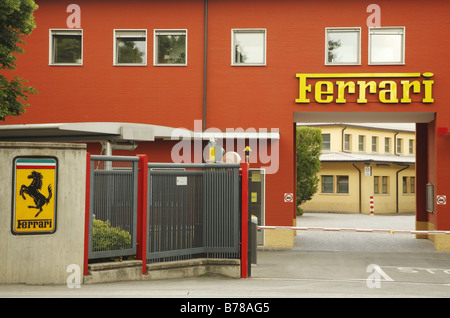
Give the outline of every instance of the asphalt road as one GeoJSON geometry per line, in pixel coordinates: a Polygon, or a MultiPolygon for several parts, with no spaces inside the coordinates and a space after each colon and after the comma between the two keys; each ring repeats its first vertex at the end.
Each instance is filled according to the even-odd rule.
{"type": "Polygon", "coordinates": [[[303,289],[300,297],[450,297],[450,252],[435,252],[433,242],[429,240],[416,239],[415,235],[399,233],[395,234],[395,230],[415,230],[415,215],[376,215],[317,213],[306,213],[298,219],[298,227],[377,229],[393,230],[394,234],[373,232],[324,231],[310,230],[297,232],[294,248],[290,250],[262,251],[258,252],[258,264],[252,268],[252,279],[289,281],[303,289]]]}
{"type": "MultiPolygon", "coordinates": [[[[130,297],[161,298],[176,299],[170,310],[181,311],[185,303],[190,300],[190,305],[201,303],[202,299],[214,299],[221,302],[246,299],[256,304],[260,299],[293,298],[406,298],[450,297],[450,252],[435,252],[432,241],[415,239],[414,235],[405,234],[308,231],[298,231],[294,249],[258,250],[257,265],[252,265],[252,277],[247,279],[233,279],[213,276],[193,278],[155,281],[124,282],[89,285],[83,285],[79,288],[70,289],[65,286],[0,285],[0,297],[130,297]]],[[[342,227],[414,230],[414,215],[399,215],[379,216],[343,214],[306,214],[298,219],[298,226],[333,227],[342,227]]],[[[222,305],[221,312],[226,309],[222,305]]],[[[219,308],[216,303],[216,313],[219,308]]]]}

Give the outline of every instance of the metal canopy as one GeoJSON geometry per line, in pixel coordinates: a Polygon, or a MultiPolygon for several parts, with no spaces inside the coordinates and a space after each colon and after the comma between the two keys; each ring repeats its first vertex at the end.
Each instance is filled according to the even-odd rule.
{"type": "Polygon", "coordinates": [[[207,140],[214,135],[217,139],[222,138],[227,139],[227,138],[268,139],[280,139],[279,132],[252,132],[239,131],[231,132],[196,132],[181,128],[176,128],[156,125],[129,123],[107,122],[82,122],[78,123],[60,123],[38,124],[6,125],[0,125],[0,141],[60,141],[64,142],[71,141],[83,142],[90,141],[153,141],[157,139],[176,140],[183,139],[202,139],[207,140]]]}
{"type": "Polygon", "coordinates": [[[66,123],[44,124],[5,125],[0,126],[0,140],[17,141],[86,141],[97,140],[152,141],[158,138],[165,138],[171,135],[174,128],[154,125],[124,123],[102,122],[84,122],[82,123],[66,123]]]}

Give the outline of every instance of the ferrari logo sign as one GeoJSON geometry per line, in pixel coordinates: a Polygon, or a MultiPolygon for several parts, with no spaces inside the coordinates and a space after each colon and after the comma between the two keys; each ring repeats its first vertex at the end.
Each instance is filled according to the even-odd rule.
{"type": "Polygon", "coordinates": [[[45,234],[54,233],[56,229],[56,205],[57,161],[55,158],[34,158],[22,157],[14,159],[13,184],[12,228],[12,233],[17,235],[22,234],[45,234]]]}

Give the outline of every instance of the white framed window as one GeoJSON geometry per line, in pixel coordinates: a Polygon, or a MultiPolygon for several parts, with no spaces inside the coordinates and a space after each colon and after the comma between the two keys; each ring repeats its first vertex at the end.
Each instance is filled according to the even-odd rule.
{"type": "Polygon", "coordinates": [[[415,153],[415,140],[413,139],[409,139],[409,153],[410,155],[414,155],[415,153]]]}
{"type": "Polygon", "coordinates": [[[247,66],[262,66],[266,65],[266,29],[232,29],[232,65],[247,66]]]}
{"type": "Polygon", "coordinates": [[[391,145],[390,147],[391,142],[391,138],[387,137],[385,137],[385,153],[390,153],[391,151],[391,145]]]}
{"type": "Polygon", "coordinates": [[[145,66],[147,63],[147,30],[114,30],[114,59],[113,64],[117,66],[121,65],[126,66],[145,66]]]}
{"type": "Polygon", "coordinates": [[[361,28],[326,28],[325,45],[325,65],[361,65],[361,60],[360,55],[361,28]]]}
{"type": "Polygon", "coordinates": [[[359,135],[358,138],[358,149],[360,152],[364,152],[365,150],[365,139],[366,139],[364,135],[359,135]]]}
{"type": "Polygon", "coordinates": [[[351,151],[351,135],[349,134],[344,134],[344,150],[347,151],[351,151]]]}
{"type": "Polygon", "coordinates": [[[376,28],[369,28],[369,65],[401,65],[405,64],[405,27],[378,27],[376,28]]]}
{"type": "Polygon", "coordinates": [[[396,153],[398,154],[402,154],[403,150],[403,140],[402,138],[398,138],[397,141],[397,146],[396,153]]]}
{"type": "Polygon", "coordinates": [[[187,66],[187,30],[185,29],[183,30],[154,30],[154,66],[187,66]]]}
{"type": "Polygon", "coordinates": [[[376,153],[377,151],[378,153],[378,137],[376,136],[372,136],[372,152],[376,153]]]}
{"type": "Polygon", "coordinates": [[[330,150],[331,146],[331,140],[330,142],[331,135],[329,134],[322,134],[322,150],[330,150]]]}
{"type": "Polygon", "coordinates": [[[83,64],[83,38],[83,31],[80,29],[50,29],[49,42],[49,65],[80,66],[83,64]]]}

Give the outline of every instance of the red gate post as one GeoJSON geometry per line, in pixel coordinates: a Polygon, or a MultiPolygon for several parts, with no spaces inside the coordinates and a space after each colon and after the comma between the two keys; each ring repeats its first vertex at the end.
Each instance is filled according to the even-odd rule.
{"type": "Polygon", "coordinates": [[[249,163],[241,163],[241,188],[242,186],[241,193],[241,246],[241,278],[248,278],[248,183],[249,163]]]}
{"type": "Polygon", "coordinates": [[[136,155],[140,158],[138,165],[138,193],[137,216],[137,236],[136,255],[136,259],[141,260],[142,262],[142,275],[146,274],[146,266],[147,242],[146,238],[147,230],[147,210],[148,192],[147,194],[148,186],[148,156],[144,154],[145,155],[136,155]]]}
{"type": "Polygon", "coordinates": [[[84,276],[88,275],[88,263],[89,241],[89,236],[90,214],[90,170],[91,156],[89,152],[87,152],[86,161],[86,175],[85,210],[85,226],[84,249],[84,253],[83,274],[84,276]]]}

